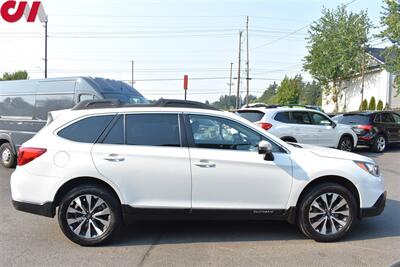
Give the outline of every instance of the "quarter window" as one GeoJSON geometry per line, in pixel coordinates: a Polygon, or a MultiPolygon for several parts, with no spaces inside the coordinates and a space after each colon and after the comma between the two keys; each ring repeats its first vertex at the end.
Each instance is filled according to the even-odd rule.
{"type": "Polygon", "coordinates": [[[176,114],[131,114],[126,116],[126,141],[128,145],[157,146],[164,146],[177,147],[181,146],[178,115],[176,114]]]}
{"type": "Polygon", "coordinates": [[[275,116],[275,120],[281,122],[286,123],[290,123],[290,116],[289,112],[280,112],[275,116]]]}
{"type": "Polygon", "coordinates": [[[82,119],[66,127],[58,132],[58,136],[59,136],[72,141],[87,143],[94,143],[102,133],[112,120],[114,116],[112,115],[108,115],[104,116],[96,116],[82,119]]]}

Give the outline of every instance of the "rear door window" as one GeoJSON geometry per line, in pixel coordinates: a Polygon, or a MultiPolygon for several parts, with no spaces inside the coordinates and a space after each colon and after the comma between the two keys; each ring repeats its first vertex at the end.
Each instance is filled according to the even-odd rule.
{"type": "Polygon", "coordinates": [[[394,120],[391,114],[392,113],[389,113],[385,112],[387,113],[382,113],[381,116],[382,123],[394,123],[394,120]]]}
{"type": "Polygon", "coordinates": [[[113,119],[114,115],[105,115],[103,116],[95,116],[82,119],[64,128],[58,132],[58,136],[62,137],[69,140],[78,142],[87,143],[94,143],[113,119]]]}
{"type": "Polygon", "coordinates": [[[238,111],[238,114],[245,119],[246,119],[251,122],[257,122],[261,120],[264,116],[265,114],[263,112],[259,111],[238,111]]]}
{"type": "Polygon", "coordinates": [[[112,127],[112,128],[107,134],[102,143],[105,144],[116,144],[121,145],[125,143],[124,128],[124,118],[123,116],[119,116],[119,117],[115,123],[112,127]]]}
{"type": "Polygon", "coordinates": [[[291,112],[291,123],[296,124],[312,124],[311,117],[310,119],[309,112],[297,111],[293,111],[295,112],[291,112]]]}
{"type": "Polygon", "coordinates": [[[130,114],[126,116],[126,143],[129,145],[156,146],[164,146],[177,147],[181,146],[180,137],[178,114],[130,114]]]}

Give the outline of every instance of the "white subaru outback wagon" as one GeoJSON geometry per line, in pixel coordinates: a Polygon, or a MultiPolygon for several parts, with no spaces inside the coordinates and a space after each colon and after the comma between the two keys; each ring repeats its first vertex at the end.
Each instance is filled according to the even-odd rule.
{"type": "Polygon", "coordinates": [[[64,234],[72,241],[85,246],[97,245],[109,240],[122,225],[132,219],[159,219],[200,218],[233,220],[237,219],[284,220],[297,225],[306,236],[317,241],[336,241],[343,237],[350,229],[356,219],[378,215],[383,211],[386,199],[383,179],[375,162],[367,157],[332,149],[299,144],[287,144],[248,121],[230,113],[214,110],[200,103],[163,100],[153,105],[143,107],[120,105],[116,102],[98,101],[83,102],[71,110],[53,113],[46,127],[20,148],[17,167],[11,178],[11,188],[14,207],[19,210],[54,218],[57,210],[59,224],[64,234]]]}

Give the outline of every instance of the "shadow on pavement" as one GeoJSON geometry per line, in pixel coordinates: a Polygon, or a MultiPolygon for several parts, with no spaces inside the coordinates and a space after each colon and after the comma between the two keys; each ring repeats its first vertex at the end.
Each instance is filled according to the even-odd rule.
{"type": "MultiPolygon", "coordinates": [[[[232,242],[255,241],[268,241],[303,240],[307,239],[300,231],[296,225],[292,225],[283,221],[181,221],[177,222],[173,221],[154,221],[152,222],[137,222],[125,227],[120,235],[111,243],[107,246],[125,246],[144,245],[167,244],[201,243],[212,242],[232,242]]],[[[388,199],[385,210],[380,216],[364,219],[355,223],[353,228],[348,235],[341,242],[374,239],[388,237],[400,237],[400,201],[388,199]]]]}

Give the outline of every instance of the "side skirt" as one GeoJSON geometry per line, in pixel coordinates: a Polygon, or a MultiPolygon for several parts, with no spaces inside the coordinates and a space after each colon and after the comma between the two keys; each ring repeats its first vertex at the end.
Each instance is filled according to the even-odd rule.
{"type": "Polygon", "coordinates": [[[122,205],[122,211],[125,223],[128,223],[137,220],[280,220],[287,221],[292,224],[295,224],[296,208],[292,207],[287,210],[281,209],[246,210],[202,209],[161,209],[139,208],[134,208],[128,205],[122,205]]]}

